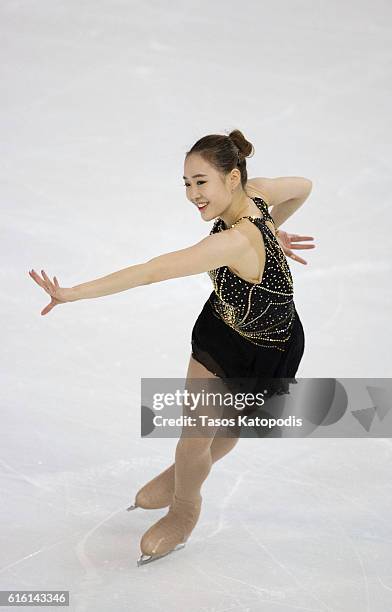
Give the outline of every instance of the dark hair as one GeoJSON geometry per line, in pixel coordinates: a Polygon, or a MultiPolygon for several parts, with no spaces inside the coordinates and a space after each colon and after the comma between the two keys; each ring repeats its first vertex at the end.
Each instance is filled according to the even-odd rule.
{"type": "Polygon", "coordinates": [[[230,132],[228,136],[216,134],[207,135],[198,140],[186,154],[186,158],[193,153],[197,153],[204,159],[216,168],[220,173],[227,174],[237,166],[241,173],[241,183],[244,190],[248,179],[247,175],[246,158],[254,154],[254,146],[248,141],[240,130],[237,129],[230,132]]]}

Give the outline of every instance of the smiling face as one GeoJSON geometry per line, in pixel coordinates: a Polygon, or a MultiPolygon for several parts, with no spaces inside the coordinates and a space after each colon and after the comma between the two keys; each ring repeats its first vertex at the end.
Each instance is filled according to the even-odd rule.
{"type": "Polygon", "coordinates": [[[232,202],[233,191],[240,183],[241,176],[239,170],[235,169],[225,176],[218,172],[215,167],[210,164],[198,154],[194,153],[186,158],[184,165],[184,184],[186,188],[186,198],[195,205],[205,205],[199,209],[203,220],[208,221],[220,216],[232,202]]]}

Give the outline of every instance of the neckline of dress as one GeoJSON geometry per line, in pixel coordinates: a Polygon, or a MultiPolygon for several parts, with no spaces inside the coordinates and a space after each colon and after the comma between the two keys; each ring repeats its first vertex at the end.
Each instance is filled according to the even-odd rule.
{"type": "MultiPolygon", "coordinates": [[[[249,215],[244,215],[238,219],[230,226],[226,226],[225,222],[219,216],[219,221],[220,221],[224,229],[230,229],[235,226],[235,224],[239,221],[244,218],[259,219],[264,219],[264,217],[263,216],[249,215]]],[[[263,199],[256,196],[254,197],[249,196],[249,198],[253,200],[253,201],[258,200],[260,200],[265,203],[263,199]]]]}
{"type": "MultiPolygon", "coordinates": [[[[262,277],[259,281],[255,282],[250,281],[241,277],[231,270],[229,266],[224,266],[228,270],[230,274],[244,282],[249,285],[253,287],[263,288],[263,282],[267,265],[269,259],[269,255],[266,249],[266,256],[264,268],[263,272],[262,277]]],[[[246,215],[236,221],[230,227],[230,228],[234,226],[237,222],[243,218],[260,219],[264,220],[264,216],[246,215]]],[[[218,218],[222,224],[224,229],[229,229],[221,218],[218,218]]],[[[256,199],[261,200],[265,204],[266,204],[262,198],[249,196],[253,201],[256,199]]],[[[265,227],[271,232],[270,228],[265,224],[265,227]]]]}

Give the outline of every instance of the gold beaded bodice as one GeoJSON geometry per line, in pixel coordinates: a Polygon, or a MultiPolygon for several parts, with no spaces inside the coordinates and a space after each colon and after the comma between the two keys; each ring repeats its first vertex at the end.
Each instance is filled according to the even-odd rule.
{"type": "MultiPolygon", "coordinates": [[[[290,334],[294,319],[295,309],[293,294],[293,279],[285,256],[274,234],[264,221],[274,221],[269,213],[267,204],[260,197],[253,198],[261,213],[261,217],[247,216],[260,230],[263,237],[266,255],[263,275],[260,283],[252,283],[241,278],[225,266],[207,272],[213,282],[214,290],[210,297],[211,304],[215,315],[253,344],[265,347],[273,347],[281,351],[285,351],[285,344],[290,338],[290,334]]],[[[211,234],[227,229],[222,219],[218,218],[214,223],[211,234]]]]}

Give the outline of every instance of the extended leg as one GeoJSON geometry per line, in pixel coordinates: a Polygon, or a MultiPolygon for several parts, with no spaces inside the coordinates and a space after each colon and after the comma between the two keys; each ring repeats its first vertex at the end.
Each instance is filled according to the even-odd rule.
{"type": "MultiPolygon", "coordinates": [[[[142,537],[140,545],[143,554],[138,562],[139,565],[160,558],[184,545],[197,523],[201,510],[202,498],[200,490],[211,469],[212,464],[211,447],[215,435],[219,427],[210,427],[208,432],[200,428],[184,430],[176,448],[175,465],[175,482],[173,498],[167,514],[153,525],[142,537]]],[[[221,405],[211,407],[207,404],[200,413],[210,416],[217,416],[221,414],[221,405]]],[[[188,378],[187,382],[192,388],[192,379],[188,378]]],[[[201,378],[196,374],[195,378],[201,378]]]]}
{"type": "MultiPolygon", "coordinates": [[[[138,507],[146,509],[154,509],[163,508],[169,506],[173,498],[175,481],[175,461],[170,466],[144,485],[136,494],[134,504],[129,507],[129,511],[138,507]]],[[[210,447],[211,459],[213,464],[230,452],[239,441],[239,429],[235,432],[227,430],[227,427],[219,427],[210,447]]],[[[191,356],[189,363],[187,375],[187,379],[196,378],[210,378],[214,375],[191,356]]]]}
{"type": "MultiPolygon", "coordinates": [[[[166,507],[170,505],[174,493],[175,477],[175,461],[171,465],[143,486],[137,493],[135,499],[135,503],[130,508],[140,507],[146,509],[156,509],[166,507]]],[[[227,431],[227,427],[222,427],[213,440],[210,449],[212,465],[229,453],[239,441],[239,437],[222,437],[223,430],[227,431]]]]}
{"type": "Polygon", "coordinates": [[[138,562],[139,565],[159,558],[175,550],[186,542],[197,523],[201,512],[202,497],[200,491],[201,487],[211,468],[210,440],[206,438],[186,438],[179,440],[176,451],[175,476],[175,489],[172,501],[169,507],[168,513],[145,532],[140,543],[142,554],[138,562]]]}

